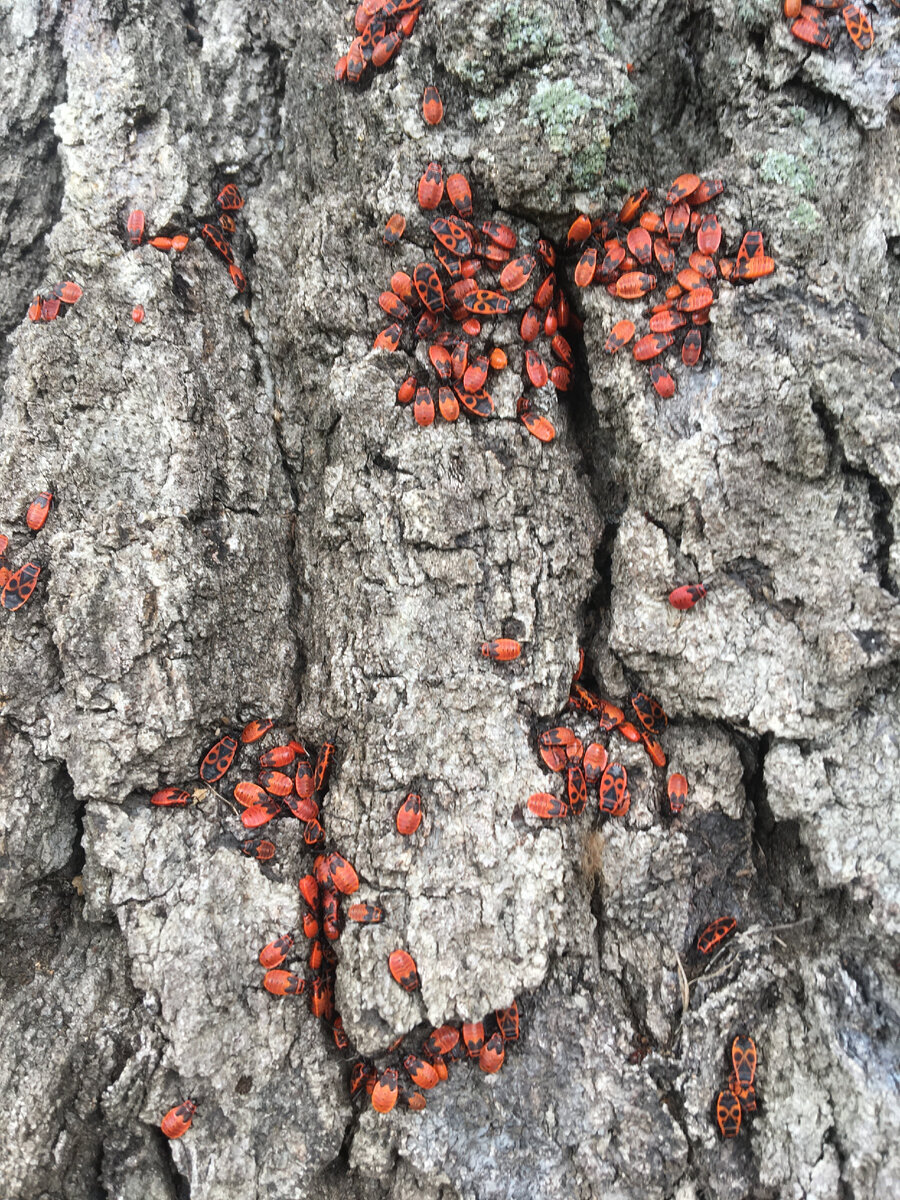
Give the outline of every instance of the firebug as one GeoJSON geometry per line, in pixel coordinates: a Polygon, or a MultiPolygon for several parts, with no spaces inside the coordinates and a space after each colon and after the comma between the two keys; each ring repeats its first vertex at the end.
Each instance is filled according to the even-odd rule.
{"type": "Polygon", "coordinates": [[[681,812],[688,794],[688,783],[686,777],[679,773],[674,773],[667,779],[667,796],[670,815],[676,815],[681,812]]]}
{"type": "Polygon", "coordinates": [[[259,961],[262,966],[268,969],[277,967],[283,962],[294,945],[294,938],[288,933],[284,933],[260,950],[259,961]]]}
{"type": "Polygon", "coordinates": [[[384,913],[381,907],[368,903],[361,902],[349,906],[346,915],[349,920],[362,924],[374,924],[381,923],[384,913]]]}
{"type": "Polygon", "coordinates": [[[434,126],[440,124],[443,116],[443,105],[440,96],[436,87],[432,85],[427,85],[424,90],[422,107],[423,111],[423,116],[427,124],[434,126]]]}
{"type": "Polygon", "coordinates": [[[398,1087],[399,1083],[398,1072],[395,1068],[388,1068],[381,1075],[372,1093],[371,1099],[373,1108],[378,1112],[384,1114],[389,1112],[395,1107],[398,1097],[398,1087]]]}
{"type": "Polygon", "coordinates": [[[707,590],[703,584],[682,585],[674,590],[668,595],[669,603],[678,610],[688,610],[706,596],[707,590]]]}
{"type": "Polygon", "coordinates": [[[191,1099],[186,1099],[168,1111],[163,1118],[160,1125],[161,1130],[165,1136],[171,1140],[175,1140],[183,1136],[190,1128],[192,1124],[192,1119],[198,1107],[197,1102],[191,1099]]]}
{"type": "Polygon", "coordinates": [[[420,207],[424,210],[432,210],[437,208],[443,198],[444,186],[442,169],[438,162],[429,162],[419,182],[417,195],[420,207]]]}
{"type": "Polygon", "coordinates": [[[534,815],[543,819],[566,818],[569,814],[569,808],[566,803],[550,793],[535,793],[528,797],[527,806],[529,811],[534,815]]]}
{"type": "Polygon", "coordinates": [[[132,210],[129,214],[126,226],[127,233],[132,245],[136,246],[140,245],[144,234],[145,216],[142,210],[132,210]]]}
{"type": "Polygon", "coordinates": [[[710,954],[719,944],[733,933],[738,925],[735,917],[731,916],[724,916],[717,919],[709,924],[698,936],[697,945],[698,951],[704,955],[710,954]]]}
{"type": "Polygon", "coordinates": [[[718,1095],[716,1102],[716,1117],[719,1129],[723,1138],[728,1139],[735,1137],[739,1133],[741,1121],[741,1108],[737,1097],[730,1090],[723,1090],[718,1095]]]}
{"type": "Polygon", "coordinates": [[[191,801],[191,796],[187,791],[174,787],[166,787],[155,792],[150,799],[151,804],[157,806],[187,806],[191,801]]]}
{"type": "Polygon", "coordinates": [[[415,963],[411,956],[405,950],[397,949],[390,954],[388,962],[390,972],[393,978],[406,990],[411,992],[419,988],[420,984],[419,978],[415,963]]]}
{"type": "Polygon", "coordinates": [[[402,803],[396,815],[396,825],[398,832],[405,836],[410,836],[416,832],[421,824],[423,814],[421,796],[416,793],[410,793],[402,803]]]}
{"type": "Polygon", "coordinates": [[[250,744],[262,739],[273,727],[273,721],[264,719],[260,720],[256,719],[249,722],[242,731],[240,739],[243,744],[250,744]]]}
{"type": "Polygon", "coordinates": [[[518,658],[521,653],[521,646],[519,642],[508,638],[500,638],[483,643],[481,647],[481,653],[484,658],[494,661],[510,661],[518,658]]]}
{"type": "Polygon", "coordinates": [[[43,528],[48,516],[53,497],[52,492],[42,492],[32,501],[27,510],[25,519],[27,527],[35,532],[43,528]]]}
{"type": "Polygon", "coordinates": [[[482,1071],[488,1074],[495,1074],[501,1069],[505,1056],[504,1042],[500,1031],[494,1033],[482,1048],[479,1054],[479,1065],[482,1071]]]}
{"type": "Polygon", "coordinates": [[[273,995],[302,995],[305,989],[305,980],[293,972],[279,969],[273,969],[266,972],[263,981],[263,987],[273,995]]]}

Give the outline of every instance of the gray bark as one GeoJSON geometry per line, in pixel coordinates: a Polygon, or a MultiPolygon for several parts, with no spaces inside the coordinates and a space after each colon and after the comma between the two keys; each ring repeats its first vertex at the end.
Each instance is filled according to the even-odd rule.
{"type": "MultiPolygon", "coordinates": [[[[5,0],[0,6],[0,250],[2,530],[16,562],[35,556],[45,567],[32,602],[0,620],[0,958],[2,979],[0,1194],[15,1200],[332,1198],[879,1198],[899,1194],[900,848],[898,844],[900,371],[899,12],[888,0],[870,4],[877,44],[862,56],[835,19],[828,55],[795,41],[776,0],[450,1],[430,4],[393,65],[360,90],[335,85],[332,66],[352,38],[352,5],[249,0],[5,0]],[[371,350],[390,272],[413,266],[432,241],[414,189],[428,159],[471,178],[479,215],[512,222],[522,239],[563,236],[577,210],[600,214],[645,182],[659,194],[681,170],[727,180],[716,209],[732,243],[745,228],[763,229],[777,273],[751,287],[720,292],[701,370],[678,370],[678,395],[660,402],[627,351],[610,359],[601,347],[623,308],[602,289],[573,294],[584,316],[584,353],[570,399],[544,398],[559,437],[543,448],[514,420],[522,353],[514,320],[496,325],[511,364],[494,389],[497,419],[420,430],[393,397],[410,361],[371,350]],[[524,1033],[497,1077],[457,1067],[420,1114],[350,1105],[347,1066],[303,1001],[262,992],[258,949],[302,917],[296,878],[310,866],[299,828],[278,828],[279,857],[265,866],[238,853],[241,824],[212,794],[188,810],[151,810],[148,795],[164,784],[196,785],[197,761],[218,735],[265,715],[306,741],[338,743],[325,827],[388,915],[381,927],[348,926],[338,944],[337,1004],[357,1051],[376,1056],[399,1034],[480,1016],[518,997],[524,1033]],[[563,712],[578,644],[586,646],[605,694],[620,702],[637,683],[667,707],[669,763],[689,776],[691,797],[677,822],[661,817],[662,783],[640,746],[613,745],[632,776],[631,814],[598,830],[589,818],[548,829],[524,811],[529,793],[547,789],[534,731],[563,712]],[[139,206],[153,229],[191,228],[227,177],[247,196],[236,244],[252,290],[242,299],[198,240],[181,256],[125,247],[124,217],[139,206]],[[759,1112],[735,1142],[722,1143],[711,1111],[734,1034],[748,1031],[759,1045],[759,1112]],[[699,928],[726,911],[739,917],[738,939],[704,974],[692,948],[699,928]],[[28,323],[30,296],[69,278],[86,294],[62,321],[28,323]],[[163,1112],[188,1094],[201,1101],[191,1131],[171,1144],[157,1130],[163,1112]],[[425,797],[423,830],[402,846],[392,816],[412,786],[425,797]],[[409,996],[390,980],[385,958],[398,945],[414,954],[423,988],[409,996]],[[506,631],[526,647],[514,664],[484,663],[477,645],[506,631]],[[704,578],[710,596],[686,615],[664,602],[671,586],[704,578]],[[47,487],[56,493],[50,520],[34,537],[21,520],[29,499],[47,487]],[[425,82],[440,86],[446,118],[431,130],[419,108],[425,82]],[[383,223],[399,210],[409,225],[396,251],[381,245],[383,223]],[[679,959],[692,978],[683,1008],[679,959]]],[[[567,714],[586,741],[597,726],[567,714]]]]}

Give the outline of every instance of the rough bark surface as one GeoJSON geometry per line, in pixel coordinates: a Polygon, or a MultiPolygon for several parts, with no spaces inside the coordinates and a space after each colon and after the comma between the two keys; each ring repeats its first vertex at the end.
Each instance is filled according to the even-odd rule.
{"type": "Polygon", "coordinates": [[[870,3],[877,43],[860,55],[842,29],[827,56],[793,39],[777,0],[450,1],[430,3],[394,64],[361,89],[335,86],[332,67],[351,39],[353,5],[252,0],[4,0],[0,5],[0,331],[1,527],[16,563],[37,557],[45,569],[31,603],[0,618],[0,1091],[7,1120],[0,1155],[0,1194],[13,1200],[238,1200],[339,1197],[859,1200],[900,1194],[900,845],[896,834],[900,785],[900,329],[900,12],[887,0],[870,3]],[[622,308],[601,289],[571,293],[585,323],[571,397],[546,396],[559,437],[544,448],[514,419],[522,352],[515,321],[496,325],[511,366],[495,389],[496,420],[419,429],[393,399],[405,357],[372,351],[379,293],[432,242],[414,187],[430,158],[471,178],[479,212],[559,240],[578,210],[599,214],[645,182],[658,192],[687,169],[728,181],[717,211],[730,236],[761,228],[778,270],[751,288],[722,291],[701,370],[679,372],[676,398],[660,402],[627,352],[609,359],[602,344],[622,308]],[[301,828],[279,830],[279,857],[266,867],[238,853],[241,825],[214,795],[181,812],[148,807],[157,786],[195,782],[198,758],[220,734],[257,715],[339,748],[327,809],[328,832],[388,914],[381,927],[348,926],[339,944],[337,1003],[355,1048],[376,1056],[398,1035],[520,1001],[523,1035],[497,1076],[455,1069],[421,1113],[360,1111],[348,1101],[347,1065],[300,1002],[260,990],[259,947],[300,920],[301,828]],[[690,778],[690,800],[678,821],[661,818],[661,778],[638,745],[622,749],[634,800],[625,822],[541,828],[523,801],[548,783],[534,747],[537,722],[563,713],[578,644],[586,646],[605,694],[620,701],[639,683],[667,707],[669,764],[690,778]],[[191,228],[229,177],[247,196],[237,244],[252,290],[241,299],[198,240],[181,256],[125,248],[124,216],[140,206],[154,230],[191,228]],[[734,1034],[751,1032],[759,1048],[759,1113],[733,1143],[720,1140],[711,1110],[734,1034]],[[30,297],[66,278],[84,286],[82,302],[51,325],[24,319],[30,297]],[[740,920],[732,948],[703,971],[692,952],[698,929],[726,911],[740,920]],[[187,1094],[201,1101],[191,1132],[171,1144],[158,1131],[161,1114],[187,1094]],[[399,944],[414,953],[423,988],[409,996],[390,980],[385,957],[399,944]],[[426,798],[423,831],[402,845],[392,816],[411,787],[426,798]],[[525,653],[513,664],[485,663],[477,645],[500,632],[521,639],[525,653]],[[689,614],[665,603],[671,586],[707,579],[710,596],[689,614]],[[27,534],[23,508],[46,487],[57,499],[43,532],[27,534]],[[422,122],[421,92],[437,82],[447,115],[436,129],[422,122]],[[380,233],[395,210],[409,221],[404,242],[389,252],[380,233]]]}

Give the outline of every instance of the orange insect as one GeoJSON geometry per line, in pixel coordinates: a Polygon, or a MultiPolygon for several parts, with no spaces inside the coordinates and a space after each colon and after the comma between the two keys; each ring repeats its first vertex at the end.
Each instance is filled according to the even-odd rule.
{"type": "Polygon", "coordinates": [[[731,1053],[733,1072],[729,1081],[729,1087],[743,1103],[749,1113],[756,1110],[754,1083],[758,1059],[756,1045],[751,1037],[739,1034],[733,1041],[731,1053]]]}
{"type": "Polygon", "coordinates": [[[505,1056],[504,1040],[499,1031],[494,1033],[488,1041],[481,1049],[479,1055],[479,1065],[482,1071],[488,1074],[495,1074],[501,1069],[505,1056]]]}
{"type": "Polygon", "coordinates": [[[507,291],[517,291],[528,282],[536,265],[536,259],[531,255],[524,255],[507,263],[500,275],[500,284],[507,291]]]}
{"type": "Polygon", "coordinates": [[[388,962],[390,972],[393,978],[407,991],[411,992],[419,988],[420,982],[416,966],[410,954],[404,950],[398,949],[390,954],[388,962]]]}
{"type": "Polygon", "coordinates": [[[569,814],[569,808],[566,803],[550,793],[536,793],[529,796],[527,803],[528,810],[534,815],[543,819],[566,818],[569,814]]]}
{"type": "Polygon", "coordinates": [[[654,362],[654,365],[650,369],[650,381],[663,400],[670,400],[674,394],[674,380],[665,367],[661,367],[658,362],[654,362]]]}
{"type": "Polygon", "coordinates": [[[427,85],[424,90],[422,108],[424,120],[431,126],[439,125],[443,117],[443,105],[437,88],[432,85],[427,85]]]}
{"type": "Polygon", "coordinates": [[[396,244],[403,235],[406,227],[406,220],[400,213],[394,213],[389,219],[386,224],[383,239],[384,244],[391,246],[396,244]]]}
{"type": "Polygon", "coordinates": [[[794,19],[799,16],[801,9],[801,0],[784,0],[783,8],[784,14],[788,19],[794,19]]]}
{"type": "Polygon", "coordinates": [[[191,1128],[193,1116],[196,1112],[198,1106],[197,1102],[191,1099],[187,1099],[168,1111],[163,1118],[160,1125],[161,1130],[165,1136],[171,1140],[175,1140],[183,1136],[191,1128]]]}
{"type": "Polygon", "coordinates": [[[667,194],[666,201],[667,206],[675,206],[692,195],[700,185],[700,178],[692,174],[682,174],[674,181],[667,194]]]}
{"type": "Polygon", "coordinates": [[[264,719],[262,720],[251,720],[244,728],[239,738],[243,744],[250,744],[262,739],[273,727],[273,721],[264,719]]]}
{"type": "Polygon", "coordinates": [[[260,964],[267,969],[278,967],[283,962],[294,945],[294,939],[289,933],[285,933],[268,944],[260,951],[259,958],[260,964]]]}
{"type": "Polygon", "coordinates": [[[669,811],[673,816],[681,812],[688,794],[688,782],[685,776],[679,773],[675,773],[668,777],[667,786],[667,796],[669,807],[669,811]]]}
{"type": "Polygon", "coordinates": [[[639,299],[655,288],[657,284],[656,277],[652,274],[637,272],[630,272],[621,276],[613,286],[617,297],[624,299],[639,299]]]}
{"type": "Polygon", "coordinates": [[[575,269],[574,276],[575,283],[580,287],[585,288],[591,284],[596,274],[598,255],[595,247],[588,247],[583,253],[575,269]]]}
{"type": "Polygon", "coordinates": [[[428,1090],[436,1086],[439,1081],[439,1075],[432,1066],[424,1060],[415,1055],[410,1054],[405,1057],[403,1061],[404,1068],[412,1081],[417,1087],[428,1090]]]}
{"type": "Polygon", "coordinates": [[[590,218],[583,214],[579,214],[571,225],[567,235],[567,244],[572,245],[584,242],[591,235],[592,227],[590,218]]]}
{"type": "Polygon", "coordinates": [[[416,832],[421,824],[423,814],[421,796],[416,793],[410,793],[402,803],[396,815],[396,827],[401,835],[410,836],[416,832]]]}
{"type": "Polygon", "coordinates": [[[633,347],[633,357],[639,361],[645,361],[660,355],[674,343],[674,337],[668,333],[652,333],[638,340],[633,347]]]}
{"type": "Polygon", "coordinates": [[[597,786],[608,763],[608,753],[605,747],[598,743],[591,743],[585,751],[582,763],[586,781],[587,786],[597,786]]]}
{"type": "Polygon", "coordinates": [[[752,258],[738,261],[734,264],[733,278],[741,280],[750,281],[772,274],[775,268],[774,260],[770,257],[765,255],[758,255],[752,258]]]}
{"type": "Polygon", "coordinates": [[[134,210],[129,213],[126,228],[127,232],[132,245],[136,246],[140,245],[144,234],[145,222],[145,216],[142,210],[134,210]]]}
{"type": "Polygon", "coordinates": [[[448,197],[456,210],[462,217],[467,218],[472,217],[473,207],[471,191],[467,180],[462,174],[454,173],[449,176],[446,183],[448,197]]]}
{"type": "Polygon", "coordinates": [[[728,1139],[735,1137],[739,1133],[741,1121],[741,1108],[738,1098],[729,1090],[724,1090],[718,1094],[716,1102],[716,1117],[719,1129],[723,1138],[728,1139]]]}
{"type": "Polygon", "coordinates": [[[700,333],[696,330],[690,330],[686,336],[682,348],[682,361],[687,366],[694,366],[699,361],[702,351],[702,338],[700,333]]]}
{"type": "Polygon", "coordinates": [[[387,1068],[376,1083],[371,1096],[372,1106],[379,1113],[388,1113],[395,1107],[398,1098],[399,1084],[398,1071],[394,1068],[387,1068]]]}
{"type": "Polygon", "coordinates": [[[305,982],[302,977],[290,971],[277,969],[267,971],[263,979],[263,987],[273,995],[302,995],[305,989],[305,982]]]}
{"type": "Polygon", "coordinates": [[[135,323],[142,323],[145,316],[145,311],[143,305],[135,305],[132,310],[132,318],[135,323]]]}
{"type": "Polygon", "coordinates": [[[649,193],[648,189],[641,189],[627,197],[618,214],[618,218],[621,223],[626,225],[631,223],[635,218],[649,193]]]}
{"type": "Polygon", "coordinates": [[[378,924],[383,920],[384,912],[381,907],[368,903],[361,902],[349,906],[346,915],[349,920],[362,924],[378,924]]]}
{"type": "Polygon", "coordinates": [[[628,343],[635,334],[635,324],[628,320],[620,320],[612,329],[606,341],[604,349],[607,354],[614,354],[628,343]]]}
{"type": "Polygon", "coordinates": [[[853,3],[843,8],[842,15],[849,34],[855,45],[862,51],[866,51],[871,48],[874,43],[875,38],[873,26],[870,18],[864,8],[853,3]]]}
{"type": "Polygon", "coordinates": [[[521,653],[521,646],[519,642],[509,638],[501,638],[481,644],[481,653],[484,658],[494,661],[510,661],[518,658],[521,653]]]}
{"type": "Polygon", "coordinates": [[[350,895],[359,889],[359,880],[356,871],[346,858],[337,852],[332,852],[326,860],[330,876],[335,888],[343,894],[350,895]]]}
{"type": "Polygon", "coordinates": [[[548,419],[531,411],[530,407],[526,406],[517,413],[522,423],[530,434],[543,443],[548,443],[554,439],[556,435],[555,428],[548,419]]]}
{"type": "Polygon", "coordinates": [[[476,1022],[464,1022],[461,1031],[461,1039],[469,1058],[478,1057],[484,1044],[484,1026],[482,1021],[476,1022]]]}
{"type": "Polygon", "coordinates": [[[42,492],[29,506],[26,513],[26,524],[32,531],[37,532],[42,529],[48,517],[53,497],[52,492],[42,492]]]}
{"type": "Polygon", "coordinates": [[[440,164],[436,162],[429,162],[418,184],[417,196],[420,207],[425,210],[432,210],[438,207],[443,197],[444,188],[443,175],[440,164]]]}

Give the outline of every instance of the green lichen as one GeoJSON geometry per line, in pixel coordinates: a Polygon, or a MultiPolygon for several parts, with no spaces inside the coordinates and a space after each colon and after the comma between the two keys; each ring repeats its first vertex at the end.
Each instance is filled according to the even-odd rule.
{"type": "Polygon", "coordinates": [[[615,53],[617,44],[612,28],[604,20],[600,20],[597,30],[596,36],[602,46],[611,54],[615,53]]]}
{"type": "Polygon", "coordinates": [[[489,7],[489,15],[500,27],[498,43],[505,55],[520,63],[555,57],[562,45],[558,31],[553,29],[552,10],[544,6],[517,3],[513,0],[504,0],[489,7]]]}
{"type": "Polygon", "coordinates": [[[821,223],[821,217],[816,208],[806,200],[802,200],[789,214],[790,220],[797,226],[810,231],[818,228],[821,223]]]}
{"type": "Polygon", "coordinates": [[[781,151],[770,149],[766,153],[760,166],[760,176],[764,182],[775,184],[788,188],[799,196],[814,196],[816,192],[816,179],[810,167],[801,159],[794,155],[781,151]]]}
{"type": "Polygon", "coordinates": [[[552,152],[561,154],[570,149],[573,128],[589,115],[594,107],[592,98],[579,90],[570,79],[551,82],[541,80],[530,100],[525,124],[542,127],[552,152]]]}
{"type": "Polygon", "coordinates": [[[572,180],[578,188],[585,191],[597,189],[599,180],[605,171],[607,151],[611,140],[608,135],[601,141],[575,154],[572,164],[572,180]]]}

